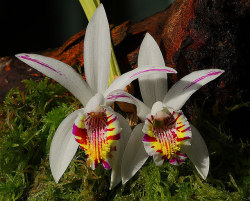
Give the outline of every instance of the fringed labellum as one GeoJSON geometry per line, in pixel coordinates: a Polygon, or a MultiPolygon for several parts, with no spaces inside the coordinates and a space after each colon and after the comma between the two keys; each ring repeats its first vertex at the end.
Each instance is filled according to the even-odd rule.
{"type": "Polygon", "coordinates": [[[94,170],[98,164],[102,163],[102,164],[105,169],[111,169],[110,161],[113,152],[118,151],[116,146],[117,142],[120,138],[120,133],[121,129],[117,120],[117,116],[110,110],[101,106],[100,105],[96,112],[92,112],[85,114],[80,114],[76,120],[73,126],[73,133],[77,142],[79,143],[80,148],[84,150],[87,156],[87,164],[94,170]]]}
{"type": "Polygon", "coordinates": [[[191,137],[191,133],[189,124],[187,120],[183,114],[179,111],[170,111],[165,107],[164,110],[157,112],[155,116],[151,115],[151,114],[147,116],[143,129],[144,136],[143,137],[143,141],[146,152],[154,158],[156,165],[162,165],[166,161],[174,165],[178,165],[184,162],[186,158],[185,154],[181,153],[181,144],[190,144],[191,137]]]}

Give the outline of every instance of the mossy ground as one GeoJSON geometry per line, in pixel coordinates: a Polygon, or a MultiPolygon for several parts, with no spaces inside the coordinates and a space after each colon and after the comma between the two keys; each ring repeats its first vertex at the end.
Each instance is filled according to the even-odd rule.
{"type": "Polygon", "coordinates": [[[219,110],[215,105],[212,112],[207,112],[204,105],[196,104],[194,117],[191,122],[199,129],[207,144],[210,154],[211,163],[209,176],[205,182],[201,179],[189,160],[184,164],[178,167],[166,164],[158,168],[150,158],[140,171],[124,187],[120,184],[114,190],[109,191],[110,172],[98,167],[94,172],[86,166],[85,161],[86,157],[80,148],[67,170],[57,185],[54,181],[49,168],[48,154],[51,140],[56,129],[62,120],[71,112],[81,107],[78,101],[70,95],[58,84],[45,79],[38,83],[31,80],[25,80],[26,89],[22,92],[18,89],[13,89],[9,92],[0,108],[0,200],[6,201],[11,200],[115,200],[157,200],[250,200],[250,146],[248,142],[248,137],[241,138],[237,133],[232,133],[228,126],[231,123],[229,117],[231,113],[241,108],[249,112],[249,103],[240,104],[228,109],[223,108],[219,110]]]}

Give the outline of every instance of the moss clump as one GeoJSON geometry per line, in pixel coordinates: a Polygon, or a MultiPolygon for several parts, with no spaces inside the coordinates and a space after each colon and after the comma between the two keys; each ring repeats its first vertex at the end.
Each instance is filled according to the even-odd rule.
{"type": "Polygon", "coordinates": [[[18,89],[13,89],[6,95],[4,103],[0,107],[1,129],[0,142],[0,199],[5,200],[11,200],[24,199],[29,195],[29,190],[33,184],[34,180],[34,173],[41,163],[41,159],[46,156],[46,145],[49,141],[47,140],[49,136],[59,124],[61,120],[75,108],[78,106],[72,97],[65,95],[65,89],[59,85],[54,83],[49,83],[48,78],[38,83],[31,80],[25,80],[24,82],[26,87],[25,91],[21,91],[18,89]],[[53,122],[49,122],[50,112],[54,111],[54,115],[58,115],[53,122]],[[68,102],[68,106],[64,104],[68,102]]]}
{"type": "Polygon", "coordinates": [[[178,167],[167,164],[157,167],[150,158],[139,172],[125,186],[119,185],[111,191],[109,190],[110,172],[98,167],[94,172],[88,168],[85,163],[86,156],[83,151],[79,149],[67,170],[57,185],[54,181],[50,171],[48,157],[49,147],[55,131],[62,120],[70,113],[80,107],[79,102],[67,93],[64,88],[46,78],[38,83],[31,80],[25,80],[25,90],[13,89],[6,95],[4,103],[0,105],[0,200],[107,200],[188,200],[247,200],[250,196],[250,177],[249,173],[250,167],[250,146],[247,138],[242,139],[237,137],[237,133],[230,133],[228,116],[234,111],[242,107],[249,111],[249,104],[238,105],[228,109],[223,108],[219,110],[215,105],[211,111],[207,111],[207,107],[197,105],[194,110],[195,115],[193,122],[200,131],[206,142],[210,153],[211,164],[208,178],[205,182],[200,178],[189,160],[185,164],[178,167]]]}

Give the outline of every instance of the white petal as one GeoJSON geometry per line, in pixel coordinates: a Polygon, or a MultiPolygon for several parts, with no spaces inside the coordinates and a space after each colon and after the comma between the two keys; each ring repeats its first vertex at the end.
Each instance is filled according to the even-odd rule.
{"type": "Polygon", "coordinates": [[[164,161],[164,159],[163,159],[161,154],[157,152],[156,151],[153,155],[153,159],[156,165],[156,166],[160,166],[163,165],[164,161]]]}
{"type": "Polygon", "coordinates": [[[62,62],[52,58],[34,54],[17,54],[16,57],[33,68],[41,72],[47,76],[55,80],[68,90],[85,106],[90,98],[92,97],[92,94],[90,88],[80,75],[81,74],[76,73],[72,67],[62,62]]]}
{"type": "Polygon", "coordinates": [[[207,69],[209,70],[204,70],[196,71],[184,77],[175,84],[168,92],[163,101],[163,104],[168,107],[175,109],[173,110],[178,110],[182,108],[182,107],[192,94],[201,87],[221,75],[224,71],[219,69],[207,69]]]}
{"type": "Polygon", "coordinates": [[[95,111],[98,107],[99,106],[104,105],[105,101],[103,95],[98,93],[90,99],[87,104],[84,111],[86,112],[84,113],[87,113],[95,111]]]}
{"type": "Polygon", "coordinates": [[[176,71],[174,69],[166,67],[148,66],[144,67],[139,67],[124,74],[114,80],[106,91],[105,90],[104,97],[105,97],[112,91],[116,90],[117,89],[123,89],[134,80],[140,77],[147,75],[152,75],[156,73],[176,73],[176,71]]]}
{"type": "Polygon", "coordinates": [[[145,150],[144,147],[142,140],[143,140],[143,134],[142,130],[144,123],[141,123],[136,126],[132,132],[131,136],[125,149],[122,161],[122,165],[121,169],[122,175],[122,183],[124,184],[133,177],[136,173],[143,165],[146,161],[148,157],[148,155],[145,150]]]}
{"type": "Polygon", "coordinates": [[[110,69],[111,47],[111,42],[110,35],[109,26],[106,14],[102,3],[96,10],[91,19],[87,27],[84,42],[84,62],[86,79],[91,88],[95,93],[100,92],[98,93],[103,93],[108,87],[108,82],[110,69]]]}
{"type": "MultiPolygon", "coordinates": [[[[157,73],[159,74],[147,75],[139,78],[139,84],[142,97],[144,102],[147,106],[152,107],[153,104],[158,101],[162,101],[165,96],[167,92],[168,87],[167,84],[167,74],[163,74],[157,73]]],[[[163,57],[160,49],[156,42],[153,38],[149,33],[147,33],[142,43],[139,51],[138,62],[138,66],[152,65],[159,66],[165,66],[164,58],[163,57]]]]}
{"type": "Polygon", "coordinates": [[[152,36],[148,33],[147,32],[144,38],[140,47],[138,59],[138,66],[151,65],[161,66],[165,66],[164,58],[163,57],[160,49],[158,45],[152,36]]]}
{"type": "Polygon", "coordinates": [[[54,136],[51,144],[49,158],[51,171],[55,181],[58,182],[61,177],[67,168],[69,164],[74,156],[76,152],[78,147],[78,143],[76,142],[72,133],[73,126],[74,122],[77,117],[79,113],[83,112],[83,108],[75,111],[66,117],[58,127],[54,136]]]}
{"type": "Polygon", "coordinates": [[[194,126],[190,124],[192,134],[191,145],[185,145],[181,147],[181,150],[182,152],[187,154],[187,155],[194,165],[198,172],[204,180],[207,177],[209,169],[209,155],[207,147],[204,140],[203,139],[199,132],[194,126]]]}
{"type": "Polygon", "coordinates": [[[150,109],[142,102],[130,94],[124,91],[120,90],[117,90],[113,91],[108,95],[106,99],[106,103],[110,105],[111,104],[115,101],[128,102],[126,103],[134,104],[137,108],[137,116],[143,121],[145,121],[146,116],[150,113],[150,109]]]}
{"type": "Polygon", "coordinates": [[[151,115],[155,116],[157,112],[162,111],[164,108],[163,103],[159,101],[157,103],[156,101],[152,107],[151,111],[151,115]]]}
{"type": "Polygon", "coordinates": [[[112,169],[110,187],[110,189],[114,188],[122,179],[121,174],[121,169],[122,157],[126,146],[129,139],[130,135],[132,131],[126,119],[121,115],[117,113],[114,113],[117,115],[120,126],[122,129],[121,133],[121,137],[119,141],[120,145],[118,148],[117,153],[112,159],[113,160],[112,163],[113,164],[112,169]]]}

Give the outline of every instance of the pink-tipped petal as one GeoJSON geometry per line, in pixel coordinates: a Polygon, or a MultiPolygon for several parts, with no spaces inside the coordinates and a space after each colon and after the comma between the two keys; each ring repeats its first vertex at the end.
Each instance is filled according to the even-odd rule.
{"type": "Polygon", "coordinates": [[[108,82],[110,69],[111,47],[111,42],[110,35],[109,26],[106,14],[102,4],[98,6],[98,7],[92,17],[87,27],[84,42],[84,65],[86,78],[87,82],[92,90],[96,93],[103,93],[108,87],[108,82]]]}
{"type": "MultiPolygon", "coordinates": [[[[157,101],[162,101],[165,96],[167,92],[168,87],[167,84],[167,74],[157,73],[159,74],[146,75],[142,77],[139,78],[139,84],[142,97],[144,102],[148,107],[152,107],[153,104],[157,101]]],[[[158,45],[151,35],[148,32],[143,40],[139,51],[138,62],[138,67],[143,66],[151,65],[160,66],[165,66],[164,58],[163,57],[160,49],[158,45]]]]}
{"type": "Polygon", "coordinates": [[[55,80],[68,90],[85,106],[90,98],[92,97],[92,94],[90,88],[80,75],[80,74],[76,73],[72,67],[62,62],[52,58],[34,54],[17,54],[16,57],[33,68],[41,72],[47,76],[55,80]]]}
{"type": "Polygon", "coordinates": [[[192,94],[195,92],[204,85],[220,76],[224,71],[219,69],[210,69],[206,70],[202,70],[193,72],[179,80],[173,87],[171,87],[164,99],[163,102],[164,105],[171,108],[175,110],[178,110],[182,108],[182,107],[192,94]]]}

